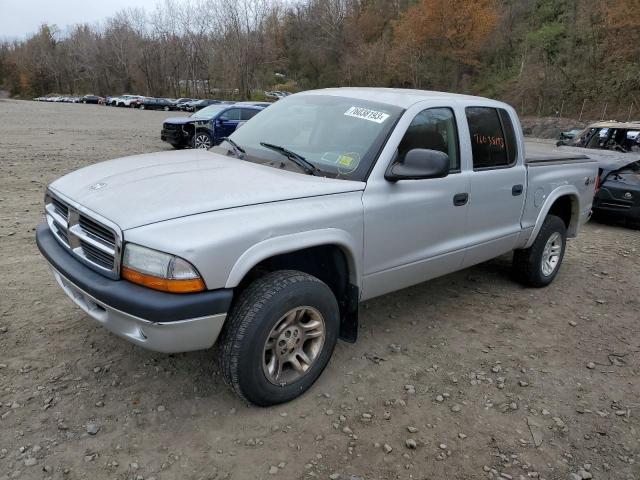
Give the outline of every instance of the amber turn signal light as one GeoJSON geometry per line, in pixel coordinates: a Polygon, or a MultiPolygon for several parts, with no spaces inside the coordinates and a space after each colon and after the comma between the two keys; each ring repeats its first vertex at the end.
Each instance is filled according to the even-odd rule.
{"type": "Polygon", "coordinates": [[[122,267],[121,273],[123,278],[133,283],[149,288],[160,291],[172,293],[193,293],[200,292],[205,290],[205,285],[202,279],[198,278],[192,279],[166,279],[142,273],[127,267],[122,267]]]}

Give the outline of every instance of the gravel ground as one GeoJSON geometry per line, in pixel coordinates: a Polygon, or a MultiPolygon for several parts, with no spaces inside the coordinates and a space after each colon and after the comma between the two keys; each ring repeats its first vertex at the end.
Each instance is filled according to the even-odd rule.
{"type": "Polygon", "coordinates": [[[266,409],[243,405],[223,383],[210,351],[168,356],[145,351],[117,338],[95,324],[68,300],[54,282],[34,243],[34,228],[42,219],[42,198],[46,183],[78,167],[114,157],[167,149],[158,136],[165,113],[82,105],[0,101],[0,338],[0,478],[111,479],[473,479],[477,478],[640,479],[640,297],[640,231],[591,222],[577,239],[570,241],[562,270],[552,286],[543,290],[526,289],[510,281],[508,256],[365,303],[362,307],[360,340],[354,346],[340,342],[326,371],[310,392],[290,404],[266,409]]]}

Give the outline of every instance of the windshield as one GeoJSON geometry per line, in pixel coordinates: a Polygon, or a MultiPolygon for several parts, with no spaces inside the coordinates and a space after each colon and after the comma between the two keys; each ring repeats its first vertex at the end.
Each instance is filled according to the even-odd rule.
{"type": "Polygon", "coordinates": [[[201,119],[210,119],[212,118],[223,109],[227,108],[227,105],[211,105],[202,109],[191,115],[192,118],[201,119]]]}
{"type": "Polygon", "coordinates": [[[301,156],[315,167],[318,175],[355,180],[364,180],[391,130],[403,111],[400,107],[375,102],[329,95],[295,95],[281,100],[262,111],[229,137],[246,151],[245,159],[275,166],[291,168],[291,163],[278,151],[263,144],[281,147],[301,156]]]}

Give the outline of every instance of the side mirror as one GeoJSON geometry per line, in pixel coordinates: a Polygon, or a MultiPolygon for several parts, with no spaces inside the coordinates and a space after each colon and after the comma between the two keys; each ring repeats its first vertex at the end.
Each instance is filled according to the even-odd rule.
{"type": "Polygon", "coordinates": [[[406,153],[403,163],[392,163],[385,174],[385,178],[390,181],[426,179],[435,178],[442,178],[448,175],[450,168],[450,161],[448,155],[440,151],[425,149],[413,149],[406,153]]]}

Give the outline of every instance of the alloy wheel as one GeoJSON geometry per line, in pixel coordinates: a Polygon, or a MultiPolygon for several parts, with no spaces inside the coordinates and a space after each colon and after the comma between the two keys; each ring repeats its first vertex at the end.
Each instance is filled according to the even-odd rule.
{"type": "Polygon", "coordinates": [[[195,141],[195,148],[198,149],[209,149],[211,146],[211,140],[209,136],[205,134],[200,134],[196,136],[195,141]]]}
{"type": "Polygon", "coordinates": [[[543,250],[542,257],[542,266],[541,266],[543,275],[550,276],[555,270],[557,268],[562,250],[562,238],[559,232],[554,232],[547,241],[543,250]]]}
{"type": "Polygon", "coordinates": [[[264,347],[263,364],[263,371],[267,379],[273,384],[283,386],[297,381],[307,374],[321,353],[325,342],[326,332],[324,317],[317,309],[309,306],[302,306],[290,310],[279,319],[269,334],[264,347]]]}

